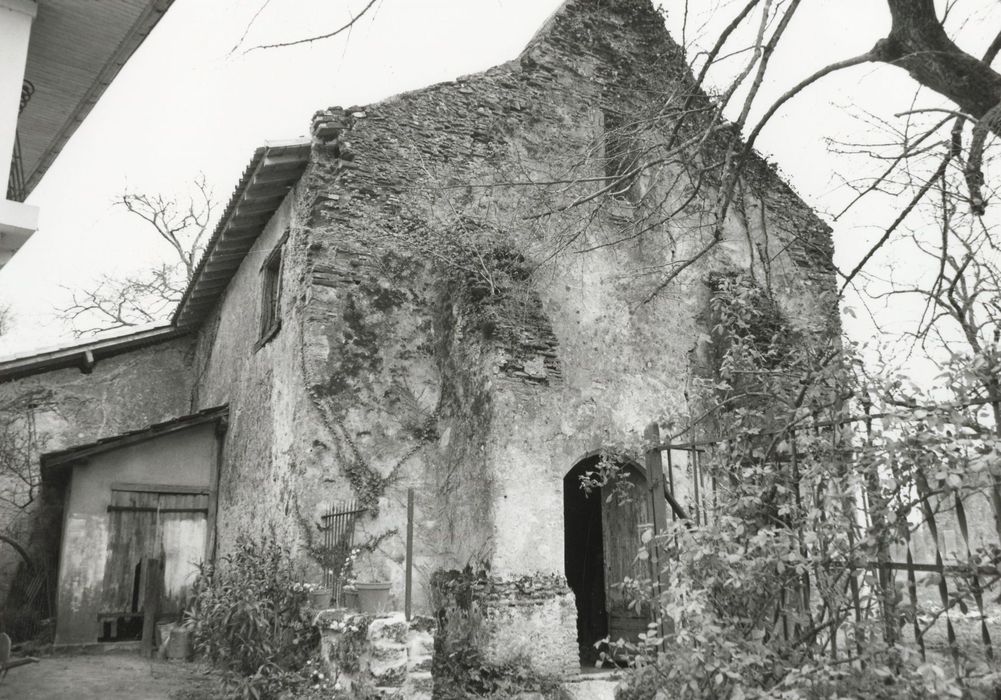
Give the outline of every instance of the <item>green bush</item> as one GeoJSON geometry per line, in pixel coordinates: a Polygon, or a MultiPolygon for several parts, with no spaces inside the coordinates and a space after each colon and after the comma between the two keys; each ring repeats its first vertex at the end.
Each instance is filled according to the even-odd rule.
{"type": "Polygon", "coordinates": [[[232,553],[223,556],[217,567],[203,566],[194,588],[188,619],[193,626],[195,650],[223,672],[224,693],[227,697],[266,700],[305,687],[313,681],[309,662],[319,649],[319,634],[312,624],[305,606],[307,594],[302,585],[302,573],[293,560],[289,549],[272,535],[257,540],[241,536],[232,553]]]}

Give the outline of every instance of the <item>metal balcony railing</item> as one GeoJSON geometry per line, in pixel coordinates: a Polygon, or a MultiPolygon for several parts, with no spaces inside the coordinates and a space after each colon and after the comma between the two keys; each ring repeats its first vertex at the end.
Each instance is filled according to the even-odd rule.
{"type": "Polygon", "coordinates": [[[6,197],[9,201],[23,202],[26,197],[26,193],[22,159],[19,138],[16,134],[8,182],[6,197]]]}
{"type": "MultiPolygon", "coordinates": [[[[27,195],[25,181],[22,155],[20,146],[19,135],[15,133],[15,138],[7,189],[6,198],[11,201],[23,202],[27,195]]],[[[19,116],[24,110],[36,89],[30,81],[25,80],[22,85],[22,89],[19,107],[19,116]]]]}

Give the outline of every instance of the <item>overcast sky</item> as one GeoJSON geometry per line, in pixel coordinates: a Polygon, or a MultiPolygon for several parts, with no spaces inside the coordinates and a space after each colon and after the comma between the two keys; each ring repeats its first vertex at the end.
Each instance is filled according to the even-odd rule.
{"type": "MultiPolygon", "coordinates": [[[[312,113],[327,106],[366,104],[402,92],[478,71],[514,58],[547,17],[561,4],[560,0],[379,0],[374,12],[342,38],[291,48],[247,51],[258,44],[298,38],[340,25],[364,0],[178,0],[117,78],[27,201],[41,207],[41,228],[0,274],[0,299],[11,305],[15,316],[14,331],[0,341],[0,354],[22,354],[30,348],[55,345],[67,338],[66,329],[54,319],[52,308],[68,299],[63,287],[81,285],[101,273],[118,274],[147,264],[164,253],[152,236],[110,203],[124,190],[185,194],[197,173],[204,173],[220,202],[226,202],[255,148],[266,141],[306,136],[312,113]]],[[[788,106],[763,133],[758,144],[811,205],[830,212],[848,196],[833,174],[847,163],[829,153],[825,136],[849,138],[860,130],[860,109],[891,116],[909,107],[916,87],[903,73],[884,66],[863,66],[828,79],[788,106]]],[[[775,57],[773,78],[762,94],[762,106],[817,67],[864,52],[887,30],[889,19],[884,4],[875,0],[807,1],[775,57]]],[[[864,249],[864,238],[890,219],[892,202],[875,200],[837,228],[837,262],[848,268],[864,249]]],[[[733,12],[726,0],[693,0],[685,37],[696,48],[714,37],[713,29],[733,12]]],[[[668,16],[672,32],[680,41],[683,18],[680,10],[668,16]]],[[[989,0],[968,0],[993,11],[989,0]]],[[[664,2],[668,10],[683,3],[664,2]]]]}

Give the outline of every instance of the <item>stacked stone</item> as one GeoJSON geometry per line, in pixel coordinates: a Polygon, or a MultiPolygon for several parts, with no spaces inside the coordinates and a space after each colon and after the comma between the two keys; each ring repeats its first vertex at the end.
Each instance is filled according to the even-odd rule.
{"type": "Polygon", "coordinates": [[[408,660],[407,635],[409,631],[409,625],[402,613],[394,613],[386,617],[377,618],[371,622],[368,631],[368,640],[370,657],[368,671],[376,687],[384,697],[396,697],[407,679],[408,660]]]}
{"type": "Polygon", "coordinates": [[[434,622],[429,618],[414,618],[410,623],[406,641],[408,658],[407,663],[407,677],[402,689],[401,697],[422,700],[430,700],[433,684],[431,671],[434,646],[434,622]]]}
{"type": "Polygon", "coordinates": [[[430,700],[432,683],[431,668],[433,649],[433,622],[422,617],[408,623],[403,613],[388,613],[374,617],[339,609],[321,612],[315,621],[321,632],[321,652],[331,676],[337,678],[347,690],[360,683],[371,684],[382,697],[430,700]],[[345,630],[367,624],[366,643],[356,659],[357,667],[349,671],[337,667],[332,652],[342,640],[345,630]]]}

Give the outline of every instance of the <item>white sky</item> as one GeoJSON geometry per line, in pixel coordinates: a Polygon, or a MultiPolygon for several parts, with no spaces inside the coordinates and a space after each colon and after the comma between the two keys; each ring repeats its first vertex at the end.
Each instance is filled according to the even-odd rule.
{"type": "MultiPolygon", "coordinates": [[[[256,44],[302,37],[339,26],[364,0],[269,0],[239,50],[231,52],[264,0],[178,0],[111,86],[27,201],[41,207],[41,228],[0,273],[0,299],[10,304],[15,316],[14,330],[0,341],[0,355],[63,342],[68,332],[54,317],[53,307],[68,299],[64,287],[80,285],[97,276],[143,266],[164,253],[153,235],[111,203],[123,190],[186,194],[195,175],[204,172],[220,203],[227,200],[254,149],[265,141],[304,136],[313,112],[329,106],[363,104],[477,71],[514,58],[547,17],[560,5],[560,0],[382,0],[347,36],[300,47],[244,52],[256,44]]],[[[864,66],[830,77],[782,110],[757,143],[812,206],[833,211],[847,196],[831,175],[850,166],[828,152],[825,136],[859,136],[860,125],[849,113],[848,105],[889,116],[909,107],[916,87],[902,72],[883,66],[864,66]]],[[[784,89],[825,64],[864,52],[887,30],[890,19],[883,3],[875,0],[806,1],[774,59],[775,73],[759,100],[765,106],[784,89]]],[[[864,252],[865,226],[885,226],[893,217],[892,201],[872,201],[836,230],[837,261],[844,270],[864,252]]],[[[711,40],[721,19],[732,16],[733,6],[724,0],[692,0],[687,40],[711,40]]],[[[665,2],[673,35],[681,40],[681,1],[665,2]]],[[[981,52],[989,39],[973,38],[971,48],[981,52]]],[[[974,5],[989,6],[988,0],[968,0],[974,5]]]]}

